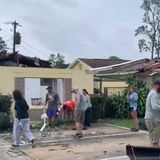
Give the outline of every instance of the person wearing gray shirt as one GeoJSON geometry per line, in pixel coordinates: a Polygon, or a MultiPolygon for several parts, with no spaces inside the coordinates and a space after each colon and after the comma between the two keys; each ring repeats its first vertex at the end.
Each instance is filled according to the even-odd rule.
{"type": "Polygon", "coordinates": [[[78,88],[74,88],[72,92],[75,94],[75,111],[74,116],[75,124],[77,132],[74,136],[76,138],[81,138],[83,136],[82,131],[84,123],[85,117],[85,109],[86,111],[85,101],[83,96],[82,93],[80,93],[78,88]]]}
{"type": "Polygon", "coordinates": [[[146,102],[145,119],[146,125],[149,132],[150,139],[151,141],[151,145],[155,147],[155,146],[159,146],[160,132],[160,79],[156,79],[153,84],[153,88],[152,89],[148,95],[146,102]]]}

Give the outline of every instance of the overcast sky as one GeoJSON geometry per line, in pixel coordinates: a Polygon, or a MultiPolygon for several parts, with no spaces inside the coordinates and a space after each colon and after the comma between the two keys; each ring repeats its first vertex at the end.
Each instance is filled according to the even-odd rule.
{"type": "Polygon", "coordinates": [[[149,57],[149,54],[144,53],[140,53],[137,44],[137,39],[134,35],[134,30],[141,24],[143,12],[140,7],[142,0],[1,0],[0,7],[0,26],[1,30],[0,35],[7,41],[8,47],[12,48],[12,26],[3,23],[16,20],[23,26],[18,28],[22,36],[22,45],[16,48],[23,54],[30,56],[36,56],[45,59],[47,59],[50,54],[59,52],[65,56],[67,61],[70,62],[78,57],[93,58],[106,58],[110,56],[117,56],[124,59],[136,59],[145,57],[149,57]]]}

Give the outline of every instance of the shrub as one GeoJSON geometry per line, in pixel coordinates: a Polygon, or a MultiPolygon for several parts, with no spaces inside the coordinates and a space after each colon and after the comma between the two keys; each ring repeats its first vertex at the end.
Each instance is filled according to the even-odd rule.
{"type": "Polygon", "coordinates": [[[10,95],[1,95],[0,93],[0,130],[6,130],[11,127],[11,117],[10,113],[12,112],[10,112],[12,101],[12,99],[10,95]]]}
{"type": "Polygon", "coordinates": [[[98,95],[93,95],[92,97],[91,95],[92,108],[92,112],[91,110],[92,114],[91,118],[92,122],[95,122],[102,117],[103,105],[103,97],[98,95]]]}
{"type": "Polygon", "coordinates": [[[9,129],[10,127],[11,129],[11,123],[10,119],[6,113],[2,112],[0,112],[0,131],[4,131],[9,129]]]}
{"type": "Polygon", "coordinates": [[[12,99],[10,95],[1,95],[0,93],[0,112],[3,112],[7,114],[8,116],[10,114],[10,110],[12,102],[12,99]]]}
{"type": "Polygon", "coordinates": [[[111,118],[120,119],[128,119],[130,118],[129,107],[126,99],[126,95],[124,94],[121,95],[119,92],[118,94],[114,94],[111,98],[111,107],[113,108],[112,111],[113,111],[111,116],[113,117],[111,118]]]}

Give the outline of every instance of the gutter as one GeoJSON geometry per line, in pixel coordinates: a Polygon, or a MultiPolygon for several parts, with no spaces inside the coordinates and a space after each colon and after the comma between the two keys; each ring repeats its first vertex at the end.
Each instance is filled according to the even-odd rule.
{"type": "Polygon", "coordinates": [[[120,72],[118,73],[119,72],[115,73],[101,74],[95,74],[95,75],[100,77],[103,76],[112,76],[125,75],[134,74],[140,72],[138,71],[132,71],[128,72],[120,72]]]}
{"type": "MultiPolygon", "coordinates": [[[[105,67],[92,68],[94,69],[91,68],[90,71],[96,72],[94,73],[101,71],[114,69],[112,68],[115,67],[121,66],[126,64],[130,64],[131,63],[140,61],[139,59],[137,60],[128,61],[123,63],[107,66],[105,67]]],[[[141,60],[145,60],[146,59],[141,59],[141,60]]]]}

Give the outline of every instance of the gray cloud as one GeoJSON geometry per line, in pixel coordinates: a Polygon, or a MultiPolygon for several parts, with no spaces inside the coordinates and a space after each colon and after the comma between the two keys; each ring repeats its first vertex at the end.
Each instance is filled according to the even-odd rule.
{"type": "MultiPolygon", "coordinates": [[[[26,41],[46,54],[60,52],[65,55],[68,61],[72,61],[74,58],[81,57],[91,57],[106,58],[112,55],[118,56],[122,58],[133,59],[137,59],[139,56],[142,57],[146,54],[140,54],[137,45],[137,40],[134,36],[134,31],[141,22],[142,14],[140,7],[141,1],[137,0],[132,1],[128,0],[56,0],[9,0],[1,0],[0,13],[0,19],[2,22],[15,19],[20,22],[23,26],[20,30],[22,34],[24,42],[26,41]]],[[[31,51],[43,58],[47,58],[46,56],[39,53],[34,50],[31,51]]],[[[25,51],[20,46],[18,49],[26,54],[28,53],[25,51]]],[[[3,32],[4,36],[7,37],[7,33],[3,32]]]]}

